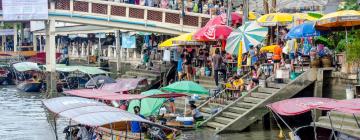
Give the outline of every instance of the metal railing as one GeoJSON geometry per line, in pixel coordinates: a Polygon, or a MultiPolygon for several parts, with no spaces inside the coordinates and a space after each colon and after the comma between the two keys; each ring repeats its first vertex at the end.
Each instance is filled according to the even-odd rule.
{"type": "MultiPolygon", "coordinates": [[[[181,10],[172,10],[152,7],[121,3],[115,2],[95,0],[57,0],[53,4],[49,3],[49,13],[58,11],[61,12],[70,12],[72,16],[92,15],[97,15],[102,17],[106,17],[110,21],[112,17],[135,19],[127,22],[137,23],[134,21],[139,20],[151,21],[157,23],[175,24],[177,25],[193,27],[202,27],[210,20],[211,16],[207,14],[204,14],[188,12],[183,16],[181,10]]],[[[152,26],[149,23],[148,26],[152,26]]]]}

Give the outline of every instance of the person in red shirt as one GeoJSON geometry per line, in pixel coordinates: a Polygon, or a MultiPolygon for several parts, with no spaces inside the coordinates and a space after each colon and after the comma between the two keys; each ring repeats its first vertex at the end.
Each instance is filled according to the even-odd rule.
{"type": "Polygon", "coordinates": [[[274,72],[275,74],[276,70],[280,68],[280,64],[282,57],[282,49],[279,45],[275,45],[277,46],[274,48],[273,58],[274,66],[274,72]]]}

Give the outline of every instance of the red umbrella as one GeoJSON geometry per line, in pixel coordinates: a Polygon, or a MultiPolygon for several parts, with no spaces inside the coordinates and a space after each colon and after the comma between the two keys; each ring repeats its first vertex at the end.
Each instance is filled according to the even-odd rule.
{"type": "Polygon", "coordinates": [[[212,26],[206,26],[197,31],[194,35],[194,38],[197,40],[205,41],[218,40],[222,40],[227,39],[228,35],[229,36],[233,29],[231,27],[224,25],[214,25],[212,26]]]}
{"type": "MultiPolygon", "coordinates": [[[[209,26],[218,25],[226,25],[227,20],[227,16],[226,14],[222,14],[220,15],[219,15],[209,20],[205,26],[205,27],[209,26]]],[[[242,15],[238,13],[234,12],[232,12],[231,15],[232,24],[237,24],[242,22],[242,15]]]]}

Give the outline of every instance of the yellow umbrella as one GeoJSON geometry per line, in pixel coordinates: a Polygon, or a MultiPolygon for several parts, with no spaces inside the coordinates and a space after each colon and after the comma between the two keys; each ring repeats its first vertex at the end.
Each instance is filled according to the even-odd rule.
{"type": "Polygon", "coordinates": [[[174,46],[173,41],[175,38],[176,37],[172,38],[171,38],[165,41],[158,45],[158,47],[162,48],[165,47],[170,47],[174,46]]]}
{"type": "Polygon", "coordinates": [[[309,14],[303,13],[294,13],[293,15],[292,13],[294,20],[302,20],[315,21],[319,19],[314,17],[307,15],[309,14]]]}
{"type": "Polygon", "coordinates": [[[271,45],[269,46],[265,46],[260,49],[260,52],[269,52],[273,53],[276,46],[279,46],[277,45],[271,45]]]}
{"type": "Polygon", "coordinates": [[[249,14],[248,19],[251,20],[256,20],[257,17],[256,16],[255,12],[249,12],[249,14]]]}
{"type": "Polygon", "coordinates": [[[257,19],[257,22],[262,26],[285,26],[290,23],[293,22],[293,16],[291,14],[285,13],[272,13],[264,15],[257,19]]]}
{"type": "Polygon", "coordinates": [[[203,45],[203,42],[198,42],[200,41],[193,40],[193,36],[195,32],[191,32],[193,33],[186,33],[176,37],[172,38],[169,39],[165,41],[159,45],[160,48],[165,47],[177,46],[186,45],[203,45]]]}
{"type": "Polygon", "coordinates": [[[360,27],[360,13],[359,11],[351,10],[342,10],[344,11],[339,11],[335,12],[325,15],[316,22],[316,28],[320,30],[344,30],[344,28],[351,27],[360,27]]]}

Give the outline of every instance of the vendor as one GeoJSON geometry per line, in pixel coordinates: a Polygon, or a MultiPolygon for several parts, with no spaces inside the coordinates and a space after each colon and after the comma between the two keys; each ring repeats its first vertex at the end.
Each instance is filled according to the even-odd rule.
{"type": "Polygon", "coordinates": [[[195,122],[199,121],[203,121],[204,120],[202,115],[200,111],[196,108],[196,105],[192,104],[190,106],[191,110],[191,114],[195,122]]]}

